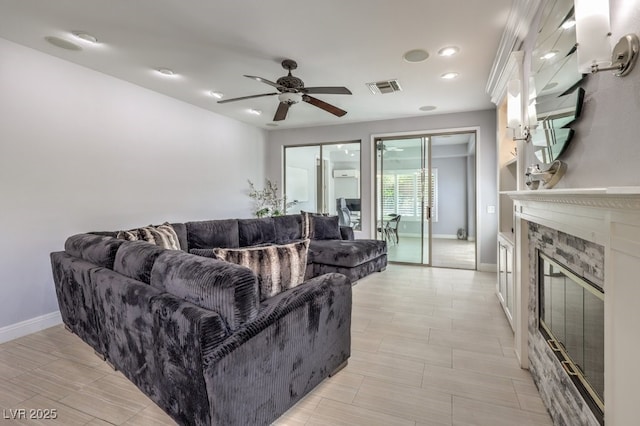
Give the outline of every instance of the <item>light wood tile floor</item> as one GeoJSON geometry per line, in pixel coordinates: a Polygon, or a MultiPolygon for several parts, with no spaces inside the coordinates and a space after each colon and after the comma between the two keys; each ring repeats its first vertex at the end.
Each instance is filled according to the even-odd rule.
{"type": "MultiPolygon", "coordinates": [[[[402,425],[415,426],[438,425],[477,425],[500,426],[552,425],[528,372],[518,367],[512,349],[513,336],[495,297],[495,274],[461,270],[390,265],[385,272],[372,275],[358,282],[353,289],[352,356],[347,367],[335,376],[325,381],[276,421],[275,425],[402,425]]],[[[118,372],[114,371],[92,352],[91,348],[59,325],[0,345],[0,425],[174,425],[172,420],[118,372]],[[8,420],[16,409],[57,409],[57,420],[8,420]]]]}
{"type": "MultiPolygon", "coordinates": [[[[432,257],[431,261],[433,266],[442,267],[464,269],[476,269],[476,244],[474,241],[440,238],[433,238],[431,243],[432,257]]],[[[419,264],[422,263],[421,239],[414,237],[401,235],[399,244],[388,242],[388,261],[419,264]]],[[[427,252],[424,253],[426,263],[427,252]]]]}

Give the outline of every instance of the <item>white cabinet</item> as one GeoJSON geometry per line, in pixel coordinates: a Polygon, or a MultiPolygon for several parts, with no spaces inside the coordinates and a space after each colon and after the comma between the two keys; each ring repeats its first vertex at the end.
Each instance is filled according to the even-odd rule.
{"type": "Polygon", "coordinates": [[[515,330],[514,325],[514,319],[516,306],[515,303],[514,270],[514,247],[513,242],[501,234],[498,238],[498,277],[497,292],[498,298],[504,310],[511,327],[515,330]]]}

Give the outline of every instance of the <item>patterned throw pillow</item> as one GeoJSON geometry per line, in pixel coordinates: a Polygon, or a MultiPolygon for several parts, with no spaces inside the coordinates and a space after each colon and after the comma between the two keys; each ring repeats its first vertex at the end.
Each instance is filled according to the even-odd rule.
{"type": "Polygon", "coordinates": [[[126,231],[119,231],[116,238],[131,241],[145,241],[163,248],[175,250],[179,250],[181,249],[178,237],[172,225],[166,222],[164,224],[156,226],[150,225],[146,227],[139,228],[126,231]]]}
{"type": "Polygon", "coordinates": [[[272,245],[261,247],[250,247],[235,249],[217,248],[212,250],[219,259],[244,266],[250,268],[258,277],[260,288],[260,299],[263,301],[284,291],[295,287],[304,281],[307,259],[309,239],[283,245],[272,245]]]}

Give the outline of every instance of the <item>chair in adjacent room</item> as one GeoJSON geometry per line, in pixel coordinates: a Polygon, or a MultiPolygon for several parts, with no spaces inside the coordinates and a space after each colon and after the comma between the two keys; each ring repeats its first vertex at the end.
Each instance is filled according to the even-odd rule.
{"type": "Polygon", "coordinates": [[[399,224],[401,217],[401,215],[396,215],[387,221],[384,229],[385,233],[385,237],[388,241],[392,241],[396,244],[399,244],[399,236],[398,232],[399,224]]]}
{"type": "Polygon", "coordinates": [[[337,205],[337,210],[339,221],[339,226],[351,226],[351,212],[347,207],[345,198],[340,198],[338,207],[337,205]]]}

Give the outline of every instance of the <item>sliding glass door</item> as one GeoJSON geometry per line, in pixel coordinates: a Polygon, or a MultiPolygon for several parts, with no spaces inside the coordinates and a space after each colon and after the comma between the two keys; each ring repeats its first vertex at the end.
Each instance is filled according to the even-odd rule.
{"type": "Polygon", "coordinates": [[[411,138],[380,139],[376,141],[376,230],[377,238],[386,240],[388,244],[389,261],[430,265],[430,216],[432,203],[433,179],[429,163],[430,139],[426,137],[409,137],[411,138]]]}
{"type": "Polygon", "coordinates": [[[360,146],[360,142],[346,142],[284,147],[285,181],[284,192],[288,202],[295,202],[294,206],[289,209],[287,213],[297,213],[301,210],[312,212],[325,213],[339,216],[341,224],[352,226],[356,231],[361,229],[360,217],[361,213],[360,146]]]}
{"type": "Polygon", "coordinates": [[[386,240],[388,244],[388,260],[394,262],[471,269],[476,269],[476,250],[475,239],[476,227],[475,198],[476,176],[475,160],[476,132],[471,132],[440,134],[424,134],[401,137],[380,138],[376,142],[376,238],[386,240]]]}

